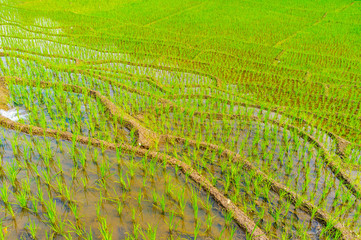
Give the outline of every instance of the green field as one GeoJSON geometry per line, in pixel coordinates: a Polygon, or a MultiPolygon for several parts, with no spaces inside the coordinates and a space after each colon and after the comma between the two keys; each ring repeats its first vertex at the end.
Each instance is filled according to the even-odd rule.
{"type": "Polygon", "coordinates": [[[345,0],[185,0],[181,1],[139,0],[0,0],[0,239],[258,239],[361,239],[361,1],[345,0]]]}

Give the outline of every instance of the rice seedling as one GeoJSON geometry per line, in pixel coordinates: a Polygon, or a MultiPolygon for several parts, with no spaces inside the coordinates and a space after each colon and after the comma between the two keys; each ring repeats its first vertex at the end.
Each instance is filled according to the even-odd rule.
{"type": "Polygon", "coordinates": [[[32,221],[29,217],[28,226],[27,224],[26,228],[29,232],[31,237],[34,239],[36,239],[38,228],[38,227],[34,221],[32,221]]]}
{"type": "Polygon", "coordinates": [[[21,190],[17,192],[16,196],[19,206],[24,209],[27,208],[28,202],[28,200],[30,196],[31,191],[30,190],[30,186],[29,182],[25,180],[26,181],[22,181],[21,186],[22,186],[21,190]]]}
{"type": "Polygon", "coordinates": [[[0,195],[1,199],[5,205],[8,205],[9,203],[9,187],[6,182],[5,182],[1,188],[0,189],[0,195]]]}
{"type": "Polygon", "coordinates": [[[156,226],[152,228],[152,226],[148,224],[147,235],[149,238],[149,239],[154,240],[156,239],[157,227],[158,226],[156,226]]]}
{"type": "Polygon", "coordinates": [[[106,218],[102,217],[99,220],[100,227],[100,231],[102,238],[107,240],[112,239],[112,233],[108,228],[107,221],[106,223],[106,218]]]}

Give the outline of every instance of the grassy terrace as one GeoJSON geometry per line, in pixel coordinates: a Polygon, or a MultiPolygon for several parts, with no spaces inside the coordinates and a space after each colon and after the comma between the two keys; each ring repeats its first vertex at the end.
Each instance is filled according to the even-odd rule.
{"type": "Polygon", "coordinates": [[[0,0],[0,239],[347,239],[361,239],[361,1],[345,0],[283,0],[279,1],[259,0],[186,0],[182,1],[136,0],[0,0]]]}

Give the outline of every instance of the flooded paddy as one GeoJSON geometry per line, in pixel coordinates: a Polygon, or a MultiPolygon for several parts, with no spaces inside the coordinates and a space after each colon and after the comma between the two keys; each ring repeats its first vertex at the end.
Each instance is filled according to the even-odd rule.
{"type": "MultiPolygon", "coordinates": [[[[327,24],[343,15],[343,11],[355,12],[356,3],[332,3],[318,19],[319,11],[313,12],[298,2],[292,10],[259,2],[218,4],[192,0],[177,4],[165,15],[159,8],[160,20],[147,12],[145,19],[127,16],[135,22],[128,23],[126,12],[115,21],[110,15],[131,5],[119,6],[111,0],[105,11],[86,9],[77,1],[72,7],[80,12],[63,11],[60,2],[52,14],[35,9],[39,1],[34,1],[33,5],[0,1],[0,239],[304,239],[359,239],[361,232],[361,163],[360,100],[357,96],[358,58],[345,48],[343,53],[330,53],[310,42],[300,43],[301,36],[318,27],[327,28],[327,24]],[[240,21],[242,14],[232,12],[239,4],[245,9],[272,9],[272,16],[288,17],[299,13],[293,29],[283,34],[262,34],[262,39],[246,31],[254,25],[239,30],[242,34],[235,33],[233,26],[203,28],[189,34],[172,18],[186,22],[194,16],[203,22],[200,11],[211,20],[215,16],[237,15],[234,21],[240,21]],[[299,29],[300,19],[308,20],[305,30],[299,29]],[[346,85],[336,89],[338,81],[346,85]],[[303,45],[305,49],[294,48],[303,45]]],[[[266,26],[284,30],[284,24],[266,26]]],[[[51,5],[51,0],[43,2],[51,5]]]]}

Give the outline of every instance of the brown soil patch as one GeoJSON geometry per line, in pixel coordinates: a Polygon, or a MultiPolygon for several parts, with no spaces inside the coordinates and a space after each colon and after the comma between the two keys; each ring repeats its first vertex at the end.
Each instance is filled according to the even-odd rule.
{"type": "Polygon", "coordinates": [[[7,88],[6,89],[6,85],[3,81],[1,84],[0,82],[0,109],[5,110],[9,110],[8,104],[9,100],[9,92],[7,88]]]}

